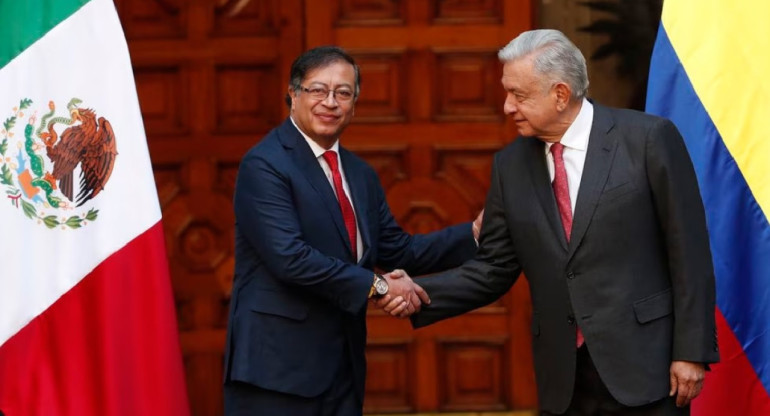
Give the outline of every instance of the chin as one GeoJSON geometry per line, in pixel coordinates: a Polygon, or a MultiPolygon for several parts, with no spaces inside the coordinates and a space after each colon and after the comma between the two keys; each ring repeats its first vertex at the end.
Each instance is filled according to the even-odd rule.
{"type": "Polygon", "coordinates": [[[528,128],[518,128],[517,130],[520,136],[528,137],[530,136],[534,136],[535,134],[535,132],[528,128]]]}
{"type": "Polygon", "coordinates": [[[335,123],[336,124],[329,124],[319,123],[314,126],[316,131],[320,134],[326,134],[326,135],[338,133],[341,130],[339,125],[335,123]]]}

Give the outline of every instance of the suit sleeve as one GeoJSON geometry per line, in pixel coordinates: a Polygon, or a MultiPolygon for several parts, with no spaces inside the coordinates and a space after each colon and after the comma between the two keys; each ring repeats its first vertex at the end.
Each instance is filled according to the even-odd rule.
{"type": "Polygon", "coordinates": [[[503,186],[500,169],[499,156],[497,154],[493,168],[491,184],[486,203],[478,250],[475,257],[458,268],[434,276],[418,279],[417,283],[425,289],[431,298],[431,303],[422,307],[421,312],[412,316],[413,327],[422,327],[447,318],[453,317],[489,304],[508,292],[520,274],[521,268],[509,231],[505,213],[503,186]]]}
{"type": "Polygon", "coordinates": [[[680,133],[670,121],[661,119],[651,130],[647,143],[647,170],[654,201],[665,239],[670,275],[672,283],[675,325],[674,329],[672,359],[699,362],[718,362],[714,311],[715,305],[715,282],[704,210],[694,169],[680,133]]]}
{"type": "Polygon", "coordinates": [[[310,290],[347,312],[354,314],[360,312],[367,300],[367,294],[372,283],[373,272],[324,254],[308,244],[303,238],[300,222],[295,210],[290,181],[281,171],[263,157],[252,154],[246,157],[239,170],[234,200],[234,204],[237,226],[252,245],[271,274],[290,284],[310,290]]]}
{"type": "Polygon", "coordinates": [[[471,223],[465,223],[448,227],[431,233],[412,235],[405,233],[395,220],[386,201],[385,195],[378,179],[374,176],[375,188],[377,193],[378,219],[380,226],[380,237],[377,242],[378,248],[378,253],[377,265],[387,271],[399,268],[406,270],[410,275],[415,276],[442,271],[459,265],[473,257],[477,248],[471,229],[471,223]]]}

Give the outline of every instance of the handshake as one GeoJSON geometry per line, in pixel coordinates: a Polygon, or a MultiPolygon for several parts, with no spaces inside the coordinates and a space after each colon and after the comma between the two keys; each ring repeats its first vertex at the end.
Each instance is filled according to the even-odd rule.
{"type": "Polygon", "coordinates": [[[397,269],[383,275],[383,277],[387,283],[387,293],[374,299],[374,305],[395,317],[402,318],[406,318],[417,312],[421,309],[422,304],[430,304],[430,299],[427,293],[422,287],[415,283],[409,275],[403,270],[397,269]]]}
{"type": "MultiPolygon", "coordinates": [[[[423,304],[430,304],[430,299],[427,293],[422,287],[415,283],[409,275],[404,270],[396,269],[382,276],[387,284],[387,292],[380,297],[374,299],[375,306],[383,310],[393,316],[401,318],[406,318],[417,312],[419,312],[423,304]]],[[[472,232],[474,240],[478,243],[484,212],[483,208],[472,224],[472,232]]]]}

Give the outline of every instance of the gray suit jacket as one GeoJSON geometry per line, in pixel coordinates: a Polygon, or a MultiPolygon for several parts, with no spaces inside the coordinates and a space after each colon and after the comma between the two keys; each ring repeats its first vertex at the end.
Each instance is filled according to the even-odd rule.
{"type": "Polygon", "coordinates": [[[714,279],[704,212],[693,167],[679,132],[670,121],[635,111],[612,109],[594,103],[594,119],[575,210],[570,242],[566,242],[546,166],[543,142],[533,137],[521,137],[496,154],[477,258],[452,271],[419,280],[433,301],[411,320],[416,328],[490,304],[508,291],[523,270],[529,281],[533,311],[532,323],[533,353],[541,409],[561,414],[568,407],[572,395],[576,362],[576,325],[580,326],[599,375],[615,398],[625,405],[636,406],[662,399],[669,391],[669,367],[672,359],[708,363],[718,361],[714,314],[715,300],[714,279]]]}

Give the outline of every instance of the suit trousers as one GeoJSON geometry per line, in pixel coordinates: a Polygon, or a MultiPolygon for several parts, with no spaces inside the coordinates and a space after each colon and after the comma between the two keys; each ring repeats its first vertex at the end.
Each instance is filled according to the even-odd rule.
{"type": "Polygon", "coordinates": [[[226,383],[224,387],[225,403],[225,416],[280,416],[284,415],[299,416],[361,416],[363,404],[357,396],[353,387],[353,374],[351,370],[349,360],[343,359],[337,375],[330,388],[319,396],[308,398],[291,394],[268,390],[246,383],[234,381],[226,383]]]}
{"type": "MultiPolygon", "coordinates": [[[[585,344],[577,349],[577,359],[575,383],[572,400],[566,412],[558,415],[563,416],[690,416],[690,405],[680,408],[675,405],[675,397],[668,397],[646,405],[634,407],[624,406],[613,397],[600,377],[597,371],[585,344]]],[[[542,411],[541,416],[555,416],[556,414],[542,411]]]]}

